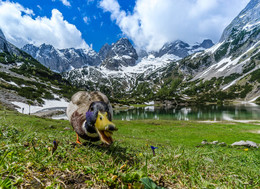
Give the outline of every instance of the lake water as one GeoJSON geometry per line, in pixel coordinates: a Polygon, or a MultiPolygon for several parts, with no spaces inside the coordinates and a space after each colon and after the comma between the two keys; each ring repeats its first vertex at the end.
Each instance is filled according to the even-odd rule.
{"type": "Polygon", "coordinates": [[[121,120],[130,120],[153,119],[157,119],[166,120],[164,119],[173,120],[206,120],[217,121],[230,120],[228,121],[237,120],[260,120],[260,106],[253,104],[242,104],[240,105],[222,105],[224,106],[212,105],[195,106],[187,107],[177,107],[173,109],[162,109],[155,107],[151,106],[143,108],[137,108],[128,110],[114,111],[114,119],[121,120]]]}

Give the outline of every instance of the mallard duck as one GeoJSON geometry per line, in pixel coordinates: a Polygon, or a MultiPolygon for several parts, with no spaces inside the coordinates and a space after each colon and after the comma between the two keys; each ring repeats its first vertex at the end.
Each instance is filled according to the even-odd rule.
{"type": "Polygon", "coordinates": [[[112,107],[106,95],[96,91],[94,92],[79,91],[72,96],[71,101],[68,106],[66,112],[69,120],[76,134],[77,139],[76,142],[80,144],[79,137],[80,137],[86,140],[93,141],[97,141],[101,140],[104,143],[108,145],[112,144],[113,140],[112,137],[113,131],[117,130],[116,126],[112,122],[113,112],[112,107]]]}

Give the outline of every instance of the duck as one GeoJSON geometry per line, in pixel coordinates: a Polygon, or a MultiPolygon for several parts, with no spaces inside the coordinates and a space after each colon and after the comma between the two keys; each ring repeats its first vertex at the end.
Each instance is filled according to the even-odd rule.
{"type": "Polygon", "coordinates": [[[90,141],[94,142],[98,141],[102,141],[103,144],[107,145],[111,145],[113,142],[112,136],[113,132],[118,130],[114,123],[112,122],[113,116],[113,110],[111,105],[106,95],[98,91],[94,91],[90,92],[86,91],[79,91],[72,96],[66,110],[66,113],[70,123],[76,133],[76,143],[81,144],[79,138],[90,141]]]}

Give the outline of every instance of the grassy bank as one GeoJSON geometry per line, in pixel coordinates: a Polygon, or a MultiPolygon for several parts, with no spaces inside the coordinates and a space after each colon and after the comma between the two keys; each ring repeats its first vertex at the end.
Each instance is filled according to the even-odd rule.
{"type": "Polygon", "coordinates": [[[252,132],[260,130],[260,126],[256,124],[230,123],[205,123],[185,121],[154,120],[134,121],[114,121],[119,129],[114,135],[115,142],[110,148],[102,147],[98,144],[85,143],[81,146],[75,143],[75,134],[72,129],[68,130],[63,128],[71,128],[68,121],[46,119],[23,115],[10,111],[2,110],[0,112],[0,188],[25,187],[32,188],[86,188],[90,187],[119,188],[144,188],[144,184],[150,183],[148,179],[139,180],[149,177],[158,187],[174,188],[259,188],[260,182],[260,150],[251,148],[239,147],[204,145],[200,144],[203,139],[210,141],[217,140],[229,144],[241,140],[251,140],[260,144],[260,135],[252,132]],[[53,141],[58,141],[58,148],[52,155],[53,141]],[[153,155],[150,144],[159,148],[154,150],[157,155],[153,155]]]}

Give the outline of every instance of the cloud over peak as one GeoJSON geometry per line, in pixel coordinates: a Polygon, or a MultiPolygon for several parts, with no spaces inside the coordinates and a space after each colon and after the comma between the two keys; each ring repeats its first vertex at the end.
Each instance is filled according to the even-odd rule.
{"type": "Polygon", "coordinates": [[[19,47],[21,47],[27,43],[31,43],[38,46],[44,43],[50,44],[58,48],[67,48],[71,47],[82,48],[90,48],[82,38],[81,32],[77,29],[75,25],[71,24],[65,20],[61,12],[53,8],[51,18],[43,17],[39,17],[33,18],[34,14],[32,10],[25,8],[18,3],[6,2],[0,1],[0,27],[3,31],[8,41],[9,41],[19,47]]]}
{"type": "Polygon", "coordinates": [[[218,41],[223,30],[231,21],[245,6],[250,0],[231,0],[227,1],[223,0],[181,0],[183,1],[175,0],[137,0],[134,9],[132,13],[126,12],[122,10],[117,0],[101,0],[99,6],[106,12],[111,12],[111,18],[120,28],[123,34],[130,38],[135,43],[136,47],[148,50],[157,50],[165,43],[179,39],[190,43],[199,42],[206,38],[210,38],[216,42],[218,41]]]}

